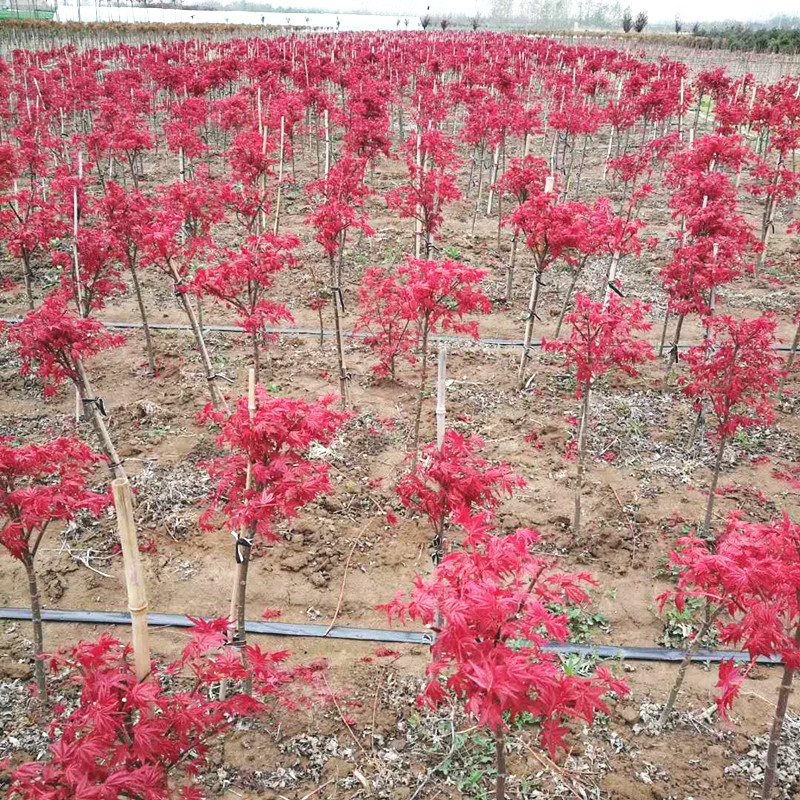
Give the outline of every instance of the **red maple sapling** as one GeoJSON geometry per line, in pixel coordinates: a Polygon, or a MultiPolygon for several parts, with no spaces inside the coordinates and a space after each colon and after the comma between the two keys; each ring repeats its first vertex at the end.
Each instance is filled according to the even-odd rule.
{"type": "Polygon", "coordinates": [[[769,425],[774,415],[773,391],[777,388],[782,371],[780,358],[773,349],[777,320],[772,313],[757,318],[737,320],[729,316],[710,317],[707,337],[702,344],[689,349],[683,358],[690,374],[678,378],[685,394],[691,399],[698,414],[704,409],[709,410],[715,421],[715,433],[717,440],[717,453],[712,475],[704,524],[705,533],[710,533],[714,501],[726,443],[739,430],[757,425],[769,425]]]}
{"type": "Polygon", "coordinates": [[[75,707],[58,706],[52,723],[48,759],[24,763],[11,772],[10,797],[20,800],[72,800],[77,797],[110,798],[124,797],[133,800],[202,800],[206,796],[196,785],[196,778],[209,768],[207,760],[213,746],[242,718],[271,713],[277,708],[307,706],[325,696],[324,686],[315,686],[325,663],[288,667],[289,651],[263,651],[259,646],[247,646],[247,668],[230,648],[224,648],[227,620],[193,620],[192,638],[176,661],[164,665],[154,662],[149,680],[137,682],[129,647],[105,633],[96,642],[82,642],[51,657],[51,668],[61,675],[65,692],[78,690],[75,707]],[[223,680],[240,682],[246,678],[254,683],[255,697],[237,692],[224,700],[213,700],[210,691],[212,684],[223,680]]]}
{"type": "Polygon", "coordinates": [[[66,295],[61,291],[52,291],[36,310],[28,312],[22,321],[12,326],[8,332],[9,341],[15,346],[22,362],[20,373],[24,375],[35,375],[42,385],[45,397],[51,397],[66,379],[73,383],[83,403],[83,411],[92,422],[102,450],[109,462],[110,468],[121,478],[125,473],[104,421],[105,411],[102,401],[95,393],[84,366],[86,360],[105,350],[122,346],[125,336],[110,333],[99,321],[78,316],[68,309],[66,295]]]}
{"type": "Polygon", "coordinates": [[[576,539],[580,537],[581,515],[581,496],[585,467],[586,443],[589,428],[591,390],[595,380],[610,370],[619,370],[629,375],[637,375],[636,367],[654,357],[649,344],[645,341],[634,337],[635,332],[648,330],[651,326],[643,319],[648,307],[637,301],[627,306],[613,297],[607,302],[595,302],[585,295],[576,294],[576,309],[565,317],[571,327],[569,338],[541,342],[545,350],[563,353],[567,364],[575,369],[576,383],[576,398],[582,400],[577,435],[577,471],[573,528],[576,539]]]}
{"type": "Polygon", "coordinates": [[[389,603],[381,607],[391,619],[409,619],[437,629],[432,651],[433,660],[426,670],[429,681],[419,701],[434,708],[452,698],[461,702],[479,726],[492,730],[496,743],[496,799],[503,800],[506,774],[504,736],[509,724],[525,713],[538,719],[541,743],[553,757],[557,748],[565,746],[564,718],[579,718],[590,724],[597,711],[609,713],[601,698],[608,692],[626,695],[627,687],[601,666],[589,677],[567,674],[557,655],[544,649],[546,641],[564,641],[570,636],[566,614],[553,611],[551,606],[581,606],[588,602],[587,588],[595,584],[588,573],[570,574],[558,572],[552,559],[533,555],[530,548],[541,540],[537,531],[522,529],[508,536],[493,536],[485,514],[472,516],[464,509],[455,520],[466,529],[462,548],[445,556],[427,581],[418,575],[407,601],[402,591],[389,603]]]}
{"type": "Polygon", "coordinates": [[[239,642],[244,642],[244,622],[247,569],[252,545],[256,540],[273,541],[278,539],[274,526],[278,521],[292,519],[301,508],[330,488],[328,477],[329,466],[326,462],[312,458],[309,451],[314,444],[329,445],[348,416],[329,407],[335,399],[332,394],[313,403],[271,395],[264,387],[256,386],[256,409],[248,409],[248,398],[242,398],[229,414],[206,407],[203,418],[222,427],[216,444],[228,453],[208,464],[208,471],[216,485],[209,498],[209,507],[201,517],[201,526],[213,529],[213,517],[220,513],[236,540],[236,557],[241,570],[234,620],[235,636],[239,642]]]}
{"type": "Polygon", "coordinates": [[[26,571],[34,632],[34,671],[40,698],[46,702],[48,697],[43,662],[43,631],[40,598],[35,567],[35,559],[47,529],[53,523],[71,521],[82,510],[96,516],[111,502],[108,495],[90,490],[87,486],[96,465],[104,459],[81,442],[68,438],[57,439],[42,445],[29,444],[17,446],[0,437],[0,542],[10,555],[21,562],[26,571]]]}
{"type": "Polygon", "coordinates": [[[441,448],[431,443],[422,449],[421,459],[398,482],[396,491],[403,505],[408,509],[426,516],[433,530],[434,565],[441,561],[444,550],[444,535],[446,527],[456,512],[465,509],[471,512],[492,511],[506,498],[526,485],[525,481],[506,464],[491,464],[476,452],[485,445],[478,436],[464,436],[453,430],[447,430],[441,448]]]}
{"type": "MultiPolygon", "coordinates": [[[[702,597],[707,607],[705,629],[716,623],[721,643],[746,648],[752,661],[741,670],[730,660],[720,663],[718,704],[723,714],[732,706],[746,677],[758,657],[781,657],[784,667],[765,763],[761,799],[768,800],[772,796],[782,729],[795,673],[800,665],[800,526],[785,513],[771,523],[746,523],[737,512],[729,517],[725,531],[713,542],[695,535],[681,539],[671,559],[681,570],[677,590],[659,598],[673,597],[679,609],[688,597],[702,597]]],[[[666,706],[671,707],[687,666],[688,656],[666,706]]]]}

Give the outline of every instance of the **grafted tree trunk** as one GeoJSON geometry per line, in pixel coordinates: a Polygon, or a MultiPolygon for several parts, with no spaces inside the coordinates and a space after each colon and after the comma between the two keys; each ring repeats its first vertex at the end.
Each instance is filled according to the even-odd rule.
{"type": "Polygon", "coordinates": [[[131,264],[129,266],[138,306],[142,322],[142,327],[145,337],[146,349],[151,376],[156,376],[156,368],[152,338],[140,284],[137,272],[135,265],[131,264]]]}
{"type": "Polygon", "coordinates": [[[505,734],[501,727],[495,733],[496,767],[495,796],[495,800],[505,800],[505,788],[507,769],[506,770],[505,747],[505,734]]]}
{"type": "Polygon", "coordinates": [[[34,655],[34,673],[40,698],[43,703],[48,703],[48,694],[43,661],[41,657],[44,653],[43,636],[43,627],[40,598],[37,580],[34,567],[33,556],[29,554],[22,560],[27,575],[32,616],[34,655]]]}
{"type": "Polygon", "coordinates": [[[707,635],[712,625],[721,611],[721,606],[713,610],[708,602],[705,609],[703,622],[699,631],[691,642],[681,663],[674,683],[658,721],[658,726],[662,727],[666,724],[673,709],[679,692],[684,682],[689,667],[695,655],[700,648],[702,641],[707,635]]]}
{"type": "Polygon", "coordinates": [[[423,320],[422,353],[419,388],[415,414],[413,446],[412,465],[412,469],[415,468],[418,461],[418,452],[419,446],[421,418],[427,375],[428,349],[428,340],[429,332],[427,319],[423,320]]]}
{"type": "MultiPolygon", "coordinates": [[[[773,720],[765,765],[765,771],[761,794],[761,800],[770,800],[776,776],[777,760],[784,721],[793,684],[794,668],[785,664],[775,714],[773,720]]],[[[796,647],[800,646],[800,625],[797,625],[794,636],[794,642],[796,647]]],[[[797,597],[800,599],[800,592],[797,597]]]]}
{"type": "Polygon", "coordinates": [[[587,384],[584,389],[578,433],[577,448],[577,461],[576,482],[574,498],[574,513],[573,528],[576,542],[580,539],[581,531],[581,508],[582,490],[585,471],[585,462],[591,386],[587,384]]]}
{"type": "Polygon", "coordinates": [[[333,254],[329,254],[330,274],[333,309],[334,313],[334,325],[337,348],[337,363],[339,375],[339,384],[342,408],[347,409],[347,377],[344,354],[343,335],[341,326],[340,309],[341,295],[340,272],[337,268],[333,254]]]}
{"type": "Polygon", "coordinates": [[[726,436],[721,437],[713,471],[710,488],[704,523],[704,530],[706,535],[710,534],[715,495],[724,454],[724,450],[726,443],[726,436]]]}
{"type": "Polygon", "coordinates": [[[674,334],[667,367],[667,375],[671,371],[672,367],[678,362],[678,348],[680,340],[683,322],[685,318],[685,314],[681,314],[678,318],[674,334]]]}

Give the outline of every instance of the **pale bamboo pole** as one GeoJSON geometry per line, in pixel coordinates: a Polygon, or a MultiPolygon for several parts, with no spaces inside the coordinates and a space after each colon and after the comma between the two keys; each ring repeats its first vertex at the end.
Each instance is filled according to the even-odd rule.
{"type": "Polygon", "coordinates": [[[285,117],[281,115],[280,124],[280,147],[279,168],[278,183],[276,201],[276,210],[273,228],[273,235],[277,236],[279,229],[279,220],[281,208],[284,164],[285,128],[285,117]]]}
{"type": "Polygon", "coordinates": [[[134,667],[137,680],[144,681],[150,673],[150,655],[149,634],[147,621],[148,607],[146,588],[138,545],[136,527],[133,515],[133,504],[130,484],[127,478],[117,478],[111,483],[122,551],[129,612],[131,617],[134,660],[134,667]]]}
{"type": "MultiPolygon", "coordinates": [[[[72,246],[74,277],[75,282],[76,300],[79,316],[84,317],[88,315],[88,309],[84,309],[80,276],[78,244],[79,216],[78,188],[76,184],[73,188],[73,237],[72,246]]],[[[82,181],[83,175],[83,165],[82,152],[78,150],[78,179],[82,181]]]]}
{"type": "Polygon", "coordinates": [[[489,187],[487,202],[487,216],[491,216],[493,206],[494,194],[494,187],[497,181],[499,166],[500,146],[499,142],[494,149],[492,167],[492,176],[489,187]]]}
{"type": "MultiPolygon", "coordinates": [[[[264,207],[266,195],[266,174],[262,171],[259,177],[259,201],[258,224],[258,233],[263,234],[266,228],[266,213],[264,207]]],[[[264,160],[267,150],[267,129],[265,125],[261,131],[262,140],[261,155],[264,160]]]]}
{"type": "MultiPolygon", "coordinates": [[[[237,630],[239,614],[240,585],[242,578],[246,579],[247,564],[249,560],[249,545],[248,548],[247,557],[243,557],[237,563],[236,577],[233,586],[229,618],[233,627],[234,637],[238,635],[244,637],[244,630],[237,630]]],[[[248,409],[251,421],[254,417],[256,409],[255,390],[255,368],[251,367],[248,373],[248,409]]],[[[245,491],[249,491],[252,486],[252,464],[248,461],[246,475],[245,491]]],[[[238,547],[239,536],[237,532],[232,532],[238,547]]]]}
{"type": "Polygon", "coordinates": [[[324,109],[323,112],[325,139],[325,165],[324,175],[327,180],[330,169],[331,146],[329,122],[329,114],[328,109],[324,109]]]}
{"type": "Polygon", "coordinates": [[[438,370],[436,416],[437,432],[437,448],[441,450],[444,440],[446,425],[446,379],[447,357],[447,345],[443,342],[439,344],[438,357],[438,370]]]}
{"type": "MultiPolygon", "coordinates": [[[[421,215],[422,211],[419,202],[416,207],[414,240],[415,244],[415,258],[419,259],[421,255],[422,225],[421,215]]],[[[422,168],[421,135],[418,130],[416,138],[416,161],[417,181],[418,197],[421,196],[422,186],[422,168]]]]}
{"type": "MultiPolygon", "coordinates": [[[[78,243],[79,219],[79,205],[77,185],[74,185],[72,194],[73,208],[73,224],[72,251],[73,271],[75,286],[75,299],[79,318],[88,317],[88,310],[84,306],[80,276],[80,267],[78,243]]],[[[76,387],[75,404],[75,420],[77,425],[80,421],[83,412],[80,392],[76,387]]],[[[83,176],[82,152],[78,150],[78,179],[81,180],[83,176]]]]}
{"type": "MultiPolygon", "coordinates": [[[[246,598],[246,588],[252,540],[240,535],[237,531],[232,531],[237,555],[235,576],[233,581],[231,603],[229,617],[229,642],[242,649],[242,660],[247,661],[244,648],[246,644],[245,618],[246,598]]],[[[251,422],[255,415],[256,408],[255,385],[255,367],[250,367],[248,374],[248,409],[251,422]]],[[[252,487],[252,463],[247,463],[245,490],[249,491],[252,487]]],[[[252,683],[249,678],[244,681],[244,691],[249,694],[252,690],[252,683]]],[[[227,681],[223,681],[219,691],[223,700],[227,691],[227,681]]]]}

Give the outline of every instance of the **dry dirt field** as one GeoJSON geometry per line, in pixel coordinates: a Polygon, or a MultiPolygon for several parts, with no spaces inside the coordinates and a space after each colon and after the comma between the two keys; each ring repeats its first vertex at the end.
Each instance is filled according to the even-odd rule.
{"type": "MultiPolygon", "coordinates": [[[[518,347],[459,340],[448,345],[447,425],[482,438],[488,460],[510,464],[528,483],[495,516],[501,533],[528,526],[542,531],[542,549],[557,555],[564,570],[590,571],[597,579],[592,608],[572,620],[577,642],[635,646],[682,645],[685,620],[659,613],[654,599],[671,585],[663,564],[674,537],[702,519],[715,451],[703,435],[687,450],[694,414],[672,376],[665,385],[665,357],[648,363],[637,378],[612,376],[594,389],[581,541],[570,532],[575,463],[565,457],[577,410],[573,378],[557,355],[534,352],[526,391],[517,389],[518,347]]],[[[375,643],[312,639],[266,640],[262,646],[289,647],[297,661],[325,657],[332,665],[328,681],[347,692],[350,732],[334,707],[244,723],[216,749],[202,783],[213,798],[434,798],[491,796],[493,752],[490,739],[461,713],[420,711],[413,703],[430,655],[424,646],[398,645],[395,659],[373,658],[375,643]]],[[[430,570],[430,533],[425,520],[408,515],[393,490],[406,466],[416,394],[416,372],[403,368],[394,381],[374,378],[372,353],[356,339],[345,340],[353,416],[329,452],[333,490],[280,529],[282,542],[255,548],[248,589],[248,618],[257,619],[265,607],[282,609],[281,621],[386,628],[386,616],[374,609],[430,570]],[[398,524],[387,525],[386,512],[397,514],[398,524]]],[[[234,568],[232,539],[226,531],[201,531],[196,523],[211,485],[203,464],[215,455],[214,435],[195,419],[207,401],[201,365],[188,330],[158,330],[153,334],[160,375],[149,377],[140,331],[130,330],[124,347],[101,355],[91,363],[92,378],[109,411],[109,428],[135,489],[150,610],[214,617],[226,614],[234,568]]],[[[609,668],[627,680],[632,693],[590,729],[573,724],[570,752],[552,763],[524,725],[509,738],[509,797],[737,800],[753,796],[780,677],[779,668],[757,667],[747,680],[730,722],[691,713],[712,706],[716,666],[692,665],[677,707],[682,712],[672,728],[656,735],[648,726],[675,676],[674,664],[612,661],[609,668]]],[[[773,423],[736,436],[727,449],[715,512],[715,526],[736,508],[752,521],[768,521],[783,509],[797,513],[800,490],[800,427],[796,375],[788,380],[773,423]]],[[[45,608],[124,611],[126,602],[113,515],[49,532],[38,566],[45,608]]],[[[490,270],[485,290],[493,300],[491,313],[480,319],[481,338],[521,340],[533,264],[520,247],[513,302],[501,302],[511,234],[481,212],[471,232],[474,195],[449,205],[437,244],[448,257],[490,270]]],[[[32,442],[67,434],[94,441],[89,423],[75,423],[75,394],[65,389],[46,402],[34,381],[20,376],[17,354],[5,341],[0,348],[0,434],[32,442]]],[[[0,758],[36,757],[46,741],[46,721],[24,687],[31,676],[29,623],[5,621],[0,646],[0,758]]],[[[779,314],[781,339],[790,345],[800,293],[794,269],[798,240],[784,233],[798,207],[780,206],[767,270],[721,288],[717,313],[753,317],[771,308],[779,314]]],[[[347,242],[344,329],[353,328],[360,277],[368,266],[397,264],[413,245],[411,224],[389,211],[382,195],[405,177],[404,162],[380,158],[372,176],[366,210],[376,235],[347,242]]],[[[267,345],[264,383],[277,393],[309,399],[337,390],[334,338],[288,332],[267,345]]],[[[314,153],[307,149],[296,158],[296,184],[287,188],[282,228],[302,238],[297,267],[280,274],[273,297],[289,306],[300,329],[319,325],[303,299],[311,269],[327,269],[305,220],[309,204],[301,187],[316,176],[314,153]]],[[[653,327],[646,336],[657,348],[666,304],[657,274],[669,257],[667,192],[657,174],[654,192],[644,207],[645,235],[660,239],[655,249],[622,259],[619,270],[626,295],[650,303],[653,327]]],[[[223,389],[231,399],[246,393],[250,343],[237,334],[209,331],[206,337],[214,367],[232,380],[223,389]]],[[[186,324],[167,279],[147,269],[141,277],[152,324],[186,324]]],[[[533,338],[552,337],[570,277],[556,267],[547,276],[533,338]]],[[[602,175],[607,137],[599,134],[588,144],[580,198],[613,197],[616,190],[602,175]]],[[[800,797],[800,711],[794,698],[790,707],[782,788],[784,798],[800,797]]],[[[26,606],[24,570],[4,553],[0,557],[0,606],[26,606]]],[[[47,649],[97,636],[102,627],[47,624],[47,649]]],[[[137,323],[138,310],[131,294],[111,300],[99,320],[137,323]]],[[[172,656],[186,640],[186,631],[166,628],[151,632],[155,655],[172,656]]],[[[592,259],[576,288],[598,296],[608,260],[592,259]]],[[[15,319],[26,312],[22,291],[0,294],[0,315],[15,319]]],[[[173,164],[151,158],[144,187],[168,179],[173,164]]],[[[204,325],[233,324],[232,314],[204,300],[204,325]]],[[[422,439],[435,438],[434,396],[423,409],[422,439]]],[[[761,210],[742,191],[739,209],[757,226],[761,210]]],[[[704,334],[701,325],[687,318],[682,341],[697,344],[704,334]]],[[[568,668],[583,670],[594,660],[573,657],[568,668]]],[[[212,175],[225,169],[221,155],[210,156],[212,175]]],[[[466,187],[470,168],[463,164],[458,183],[466,187]]]]}

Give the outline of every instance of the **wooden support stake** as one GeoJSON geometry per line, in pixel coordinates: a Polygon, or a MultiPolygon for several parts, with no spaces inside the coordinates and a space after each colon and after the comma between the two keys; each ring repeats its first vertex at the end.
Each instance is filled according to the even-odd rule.
{"type": "Polygon", "coordinates": [[[112,490],[122,551],[129,610],[131,617],[135,673],[138,681],[145,680],[150,672],[150,651],[147,621],[148,605],[144,578],[138,546],[136,527],[134,521],[132,496],[130,484],[127,478],[118,478],[112,481],[112,490]]]}
{"type": "Polygon", "coordinates": [[[443,445],[445,433],[446,421],[446,376],[447,354],[447,345],[444,343],[440,343],[438,353],[438,370],[436,416],[437,434],[437,447],[440,451],[443,445]]]}
{"type": "Polygon", "coordinates": [[[273,231],[273,235],[277,236],[279,231],[279,222],[281,207],[283,182],[284,164],[285,134],[285,118],[281,115],[280,124],[280,143],[279,166],[279,171],[276,202],[276,210],[273,231]]]}
{"type": "MultiPolygon", "coordinates": [[[[245,597],[244,591],[246,580],[250,547],[241,548],[247,552],[240,552],[241,559],[237,564],[236,575],[232,590],[231,608],[229,618],[231,622],[234,637],[243,640],[245,635],[244,629],[239,630],[239,621],[243,616],[243,605],[245,597]]],[[[248,377],[248,409],[251,421],[254,417],[256,409],[255,388],[255,369],[250,367],[248,377]]],[[[249,491],[252,486],[252,466],[249,462],[247,466],[245,491],[249,491]]],[[[238,541],[238,533],[234,532],[234,538],[238,541]]]]}
{"type": "Polygon", "coordinates": [[[325,157],[324,176],[326,180],[328,177],[330,168],[331,150],[330,128],[329,123],[329,114],[328,109],[324,109],[323,112],[324,125],[325,141],[325,157]]]}

